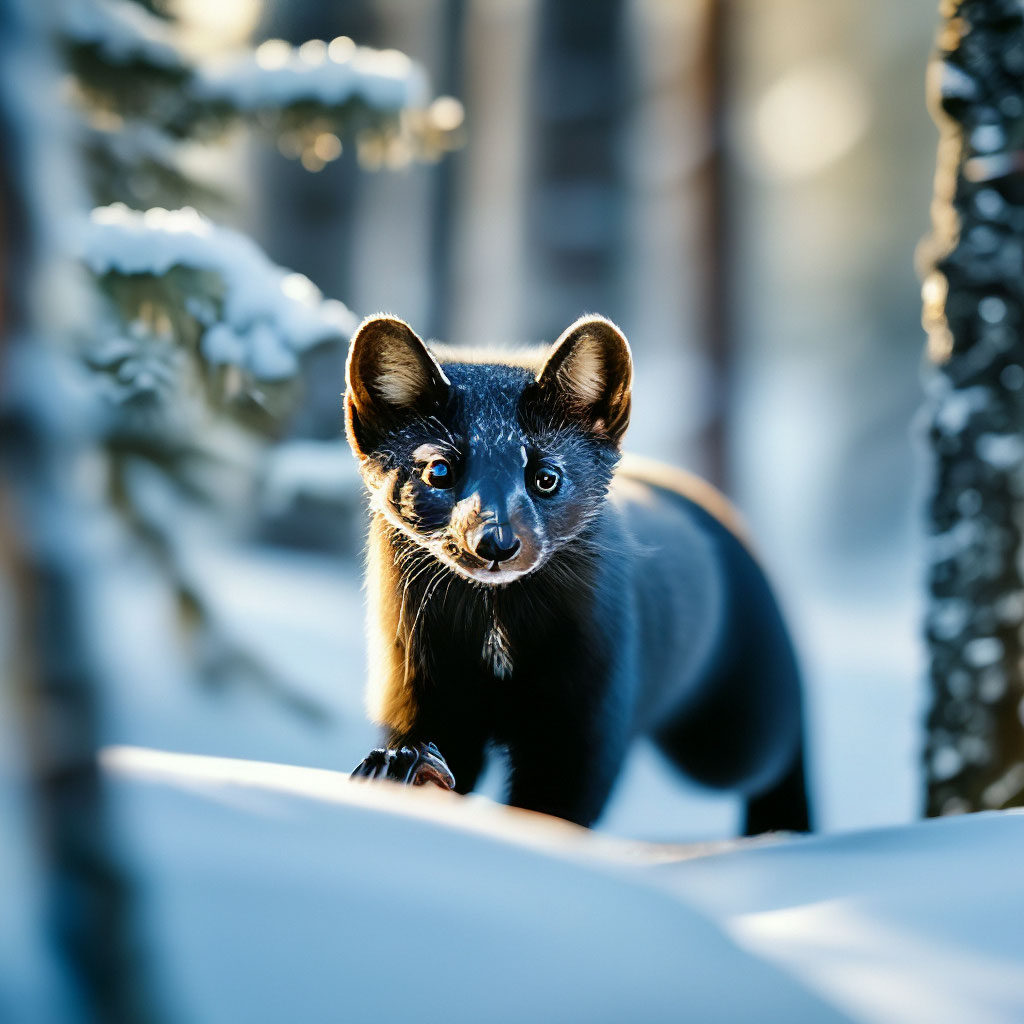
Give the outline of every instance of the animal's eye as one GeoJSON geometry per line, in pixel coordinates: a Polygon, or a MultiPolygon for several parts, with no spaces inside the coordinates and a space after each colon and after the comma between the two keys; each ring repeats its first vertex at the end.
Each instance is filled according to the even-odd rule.
{"type": "Polygon", "coordinates": [[[454,481],[454,475],[451,465],[444,459],[439,457],[431,460],[425,468],[422,474],[422,478],[429,486],[439,489],[451,488],[454,481]]]}
{"type": "Polygon", "coordinates": [[[535,472],[533,484],[536,490],[543,495],[549,496],[555,493],[559,487],[561,482],[561,474],[556,470],[550,467],[541,467],[535,472]]]}

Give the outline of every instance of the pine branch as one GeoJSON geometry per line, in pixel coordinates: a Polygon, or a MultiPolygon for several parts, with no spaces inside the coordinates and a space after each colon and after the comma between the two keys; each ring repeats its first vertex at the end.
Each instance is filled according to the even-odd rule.
{"type": "Polygon", "coordinates": [[[121,333],[104,330],[85,355],[93,366],[113,374],[124,384],[123,405],[147,392],[159,398],[160,384],[174,378],[173,350],[183,351],[194,361],[215,405],[244,393],[257,404],[269,388],[296,377],[302,354],[319,345],[347,340],[359,319],[339,301],[324,298],[310,279],[274,265],[251,239],[238,232],[216,225],[192,209],[133,211],[120,204],[94,210],[80,237],[79,255],[112,300],[123,327],[121,333]]]}
{"type": "Polygon", "coordinates": [[[414,159],[436,159],[460,143],[461,105],[447,97],[429,104],[428,84],[422,68],[400,52],[358,46],[345,36],[329,42],[313,39],[296,48],[281,40],[270,40],[255,49],[210,58],[191,55],[173,24],[155,16],[129,0],[63,0],[60,33],[75,80],[75,96],[88,117],[146,122],[174,139],[214,139],[243,122],[280,138],[282,152],[299,158],[313,171],[339,156],[343,140],[354,141],[366,164],[396,166],[414,159]]]}

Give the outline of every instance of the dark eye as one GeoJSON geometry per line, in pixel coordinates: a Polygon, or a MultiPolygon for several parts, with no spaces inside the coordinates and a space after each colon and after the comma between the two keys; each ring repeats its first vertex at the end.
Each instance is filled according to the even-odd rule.
{"type": "Polygon", "coordinates": [[[546,496],[550,496],[556,492],[561,482],[561,474],[555,469],[548,467],[541,467],[536,472],[534,478],[534,487],[540,493],[546,496]]]}
{"type": "Polygon", "coordinates": [[[450,488],[455,480],[451,465],[444,458],[436,458],[431,460],[424,470],[422,476],[425,483],[434,488],[443,489],[450,488]]]}

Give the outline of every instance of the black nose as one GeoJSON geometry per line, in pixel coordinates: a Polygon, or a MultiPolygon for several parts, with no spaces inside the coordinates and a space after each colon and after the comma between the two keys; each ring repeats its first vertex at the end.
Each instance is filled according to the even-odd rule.
{"type": "Polygon", "coordinates": [[[514,557],[521,547],[520,542],[508,525],[489,525],[482,530],[478,541],[475,547],[475,553],[490,563],[506,561],[514,557]]]}

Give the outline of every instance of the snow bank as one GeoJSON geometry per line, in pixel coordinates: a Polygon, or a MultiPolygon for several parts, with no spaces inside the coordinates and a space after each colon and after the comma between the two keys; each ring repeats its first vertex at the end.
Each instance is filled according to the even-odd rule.
{"type": "Polygon", "coordinates": [[[593,836],[563,824],[443,794],[356,783],[334,773],[124,749],[106,755],[121,823],[141,885],[141,908],[171,1019],[208,1022],[367,1021],[393,1016],[454,1022],[680,1020],[733,1022],[756,1019],[827,1022],[846,1019],[781,972],[751,956],[682,899],[667,897],[637,872],[615,862],[593,836]]]}
{"type": "Polygon", "coordinates": [[[1024,887],[1018,857],[1024,845],[1024,812],[992,812],[926,821],[908,826],[802,839],[672,865],[660,873],[667,887],[710,915],[747,951],[775,964],[854,1020],[893,1024],[1016,1024],[1024,1019],[1024,887]]]}
{"type": "Polygon", "coordinates": [[[201,344],[203,357],[215,365],[234,364],[263,380],[284,379],[296,373],[297,354],[327,340],[349,338],[359,319],[338,300],[325,299],[309,278],[274,265],[250,238],[232,229],[217,226],[193,209],[132,211],[121,203],[94,209],[80,239],[79,254],[96,275],[110,274],[163,276],[177,266],[215,274],[224,287],[216,305],[193,300],[189,310],[206,327],[201,344]]]}
{"type": "Polygon", "coordinates": [[[327,771],[117,747],[103,756],[119,809],[119,823],[141,883],[142,910],[172,1019],[205,1021],[369,1020],[394,1013],[450,1021],[743,1021],[1009,1024],[1024,1019],[1024,889],[1017,864],[1024,835],[1024,815],[1004,812],[841,836],[739,842],[717,854],[620,842],[549,819],[439,792],[355,782],[327,771]]]}

